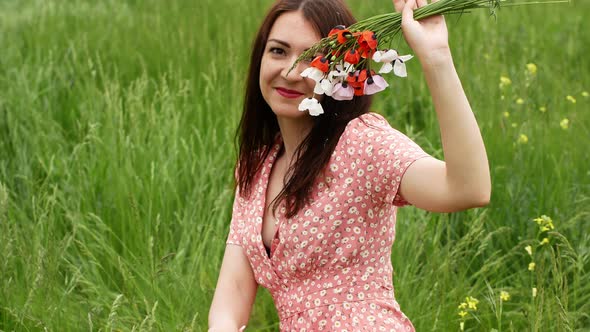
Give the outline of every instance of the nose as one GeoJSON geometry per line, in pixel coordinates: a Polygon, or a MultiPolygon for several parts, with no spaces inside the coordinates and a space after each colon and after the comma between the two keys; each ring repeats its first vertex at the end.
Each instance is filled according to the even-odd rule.
{"type": "Polygon", "coordinates": [[[297,58],[295,57],[290,59],[286,62],[284,67],[282,71],[281,70],[281,75],[284,79],[292,81],[302,80],[304,78],[300,75],[306,67],[304,61],[300,61],[294,68],[293,65],[294,64],[297,58]]]}

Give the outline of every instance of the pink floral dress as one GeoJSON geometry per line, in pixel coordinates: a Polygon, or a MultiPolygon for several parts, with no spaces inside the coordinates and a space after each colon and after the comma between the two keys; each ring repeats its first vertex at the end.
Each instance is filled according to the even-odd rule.
{"type": "Polygon", "coordinates": [[[406,136],[391,127],[385,118],[375,113],[367,113],[349,122],[332,155],[324,177],[315,181],[311,202],[290,219],[284,217],[285,208],[282,204],[277,211],[277,231],[268,255],[262,240],[261,231],[269,175],[282,143],[280,134],[256,179],[256,189],[249,200],[240,197],[237,189],[227,244],[241,245],[250,262],[257,282],[271,292],[280,320],[280,331],[414,331],[413,325],[403,313],[395,299],[392,279],[391,250],[395,237],[396,207],[408,204],[398,193],[399,184],[406,168],[417,159],[428,156],[419,146],[406,136]]]}

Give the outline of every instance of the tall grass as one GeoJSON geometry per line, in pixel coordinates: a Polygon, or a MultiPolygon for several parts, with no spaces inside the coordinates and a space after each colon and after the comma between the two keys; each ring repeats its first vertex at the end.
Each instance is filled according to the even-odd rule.
{"type": "MultiPolygon", "coordinates": [[[[167,1],[7,0],[0,3],[0,322],[0,331],[31,331],[204,330],[230,220],[232,198],[232,168],[236,153],[233,136],[241,110],[241,98],[251,39],[270,0],[167,1]]],[[[482,129],[492,169],[493,193],[490,207],[453,214],[434,214],[410,208],[400,210],[393,253],[396,297],[419,331],[457,331],[461,323],[457,307],[468,295],[480,300],[478,308],[463,319],[467,331],[569,331],[590,329],[589,243],[590,179],[585,143],[589,142],[589,99],[581,93],[590,90],[589,28],[585,15],[590,9],[590,4],[581,1],[567,5],[548,5],[501,9],[495,21],[482,12],[447,18],[455,63],[482,129]],[[557,229],[541,235],[533,219],[545,213],[553,219],[557,229]],[[499,89],[500,76],[510,77],[512,84],[499,89]],[[536,63],[537,74],[526,74],[526,63],[536,63]],[[511,293],[509,301],[499,301],[501,290],[511,293]],[[526,244],[535,247],[531,258],[524,249],[526,244]],[[559,126],[564,117],[570,121],[567,130],[559,126]],[[551,240],[550,245],[538,245],[545,235],[551,240]],[[532,259],[537,263],[534,272],[527,269],[532,259]],[[528,143],[519,143],[520,134],[527,135],[528,143]]],[[[393,125],[416,139],[429,152],[442,158],[437,123],[418,63],[409,62],[407,80],[392,80],[392,89],[378,97],[373,109],[386,115],[393,125]]],[[[275,331],[279,326],[269,293],[260,288],[248,330],[275,331]]],[[[360,1],[349,1],[359,19],[392,9],[388,0],[378,4],[360,1]]],[[[401,39],[396,45],[407,50],[401,39]]]]}

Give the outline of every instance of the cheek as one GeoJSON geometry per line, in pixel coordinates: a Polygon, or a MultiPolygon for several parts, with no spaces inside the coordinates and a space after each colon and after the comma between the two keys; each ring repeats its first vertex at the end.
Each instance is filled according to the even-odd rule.
{"type": "MultiPolygon", "coordinates": [[[[314,89],[316,85],[316,83],[314,80],[307,78],[305,78],[305,82],[308,89],[310,95],[307,97],[311,97],[311,94],[313,94],[314,89]]],[[[323,100],[324,96],[323,94],[320,95],[316,94],[315,96],[315,100],[316,99],[320,102],[323,100]]]]}
{"type": "Polygon", "coordinates": [[[270,59],[266,58],[266,56],[264,56],[261,61],[260,72],[260,82],[264,81],[268,82],[273,79],[274,76],[276,76],[277,66],[275,62],[270,59]]]}
{"type": "Polygon", "coordinates": [[[259,75],[259,83],[262,88],[264,85],[266,75],[267,76],[266,72],[267,66],[266,67],[265,62],[264,59],[261,63],[259,75]]]}
{"type": "Polygon", "coordinates": [[[306,85],[310,91],[313,91],[315,87],[316,83],[314,80],[307,78],[303,79],[305,80],[306,85]]]}

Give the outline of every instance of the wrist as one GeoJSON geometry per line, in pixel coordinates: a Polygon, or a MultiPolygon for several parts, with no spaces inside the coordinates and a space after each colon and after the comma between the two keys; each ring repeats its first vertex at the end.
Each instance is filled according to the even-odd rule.
{"type": "Polygon", "coordinates": [[[429,51],[427,55],[420,57],[419,58],[424,71],[435,69],[453,64],[451,52],[449,48],[442,48],[430,51],[429,51]]]}

